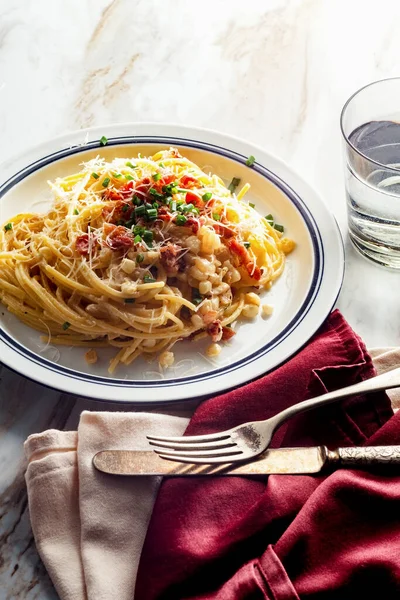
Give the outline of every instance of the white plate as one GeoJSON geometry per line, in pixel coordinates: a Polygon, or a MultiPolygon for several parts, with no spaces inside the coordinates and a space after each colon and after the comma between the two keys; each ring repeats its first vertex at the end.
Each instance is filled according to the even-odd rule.
{"type": "Polygon", "coordinates": [[[121,365],[112,377],[107,373],[108,361],[114,350],[99,349],[100,358],[96,365],[88,365],[84,359],[85,349],[49,346],[40,341],[40,334],[21,323],[0,304],[0,357],[3,363],[24,375],[49,386],[78,395],[118,402],[162,402],[212,394],[240,385],[263,374],[282,363],[302,347],[326,318],[334,305],[342,283],[344,267],[343,243],[334,218],[318,195],[284,163],[261,149],[245,142],[216,132],[171,125],[149,124],[123,124],[78,131],[42,144],[2,167],[0,193],[1,222],[21,211],[44,211],[52,197],[46,181],[75,172],[81,163],[97,155],[110,159],[119,156],[149,155],[160,149],[175,145],[186,156],[201,166],[216,173],[228,182],[235,176],[251,184],[250,198],[262,215],[272,213],[277,221],[285,225],[285,234],[296,241],[297,247],[288,258],[284,273],[264,297],[263,302],[274,305],[273,315],[267,319],[260,318],[239,325],[237,335],[226,345],[218,358],[212,360],[204,356],[202,344],[188,341],[178,343],[174,349],[176,359],[174,367],[161,374],[156,363],[150,364],[141,359],[127,367],[121,365]],[[251,154],[257,158],[253,168],[246,167],[245,161],[251,154]],[[108,138],[107,146],[101,147],[98,140],[104,135],[108,138]]]}

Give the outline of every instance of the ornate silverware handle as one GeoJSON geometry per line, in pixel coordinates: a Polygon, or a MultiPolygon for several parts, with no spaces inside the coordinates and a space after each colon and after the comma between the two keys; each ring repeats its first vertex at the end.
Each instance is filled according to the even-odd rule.
{"type": "Polygon", "coordinates": [[[328,453],[328,461],[334,463],[338,466],[354,466],[361,465],[369,466],[381,464],[385,464],[400,465],[400,446],[391,446],[350,447],[340,448],[328,453]]]}

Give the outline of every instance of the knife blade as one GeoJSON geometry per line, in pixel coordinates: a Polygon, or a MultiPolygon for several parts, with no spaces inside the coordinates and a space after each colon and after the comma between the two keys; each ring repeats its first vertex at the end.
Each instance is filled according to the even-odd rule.
{"type": "Polygon", "coordinates": [[[326,446],[314,446],[316,447],[269,449],[255,459],[249,462],[241,462],[214,464],[193,464],[174,461],[161,458],[153,451],[117,450],[109,450],[98,452],[93,459],[93,463],[96,469],[107,474],[119,475],[154,476],[158,475],[171,476],[226,476],[282,474],[314,474],[319,472],[327,466],[339,467],[361,467],[377,465],[400,465],[400,446],[381,446],[338,448],[330,451],[326,446]]]}

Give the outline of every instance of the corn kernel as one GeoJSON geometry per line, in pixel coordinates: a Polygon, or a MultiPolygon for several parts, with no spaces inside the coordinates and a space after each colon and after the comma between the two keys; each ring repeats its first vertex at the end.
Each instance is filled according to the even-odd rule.
{"type": "Polygon", "coordinates": [[[85,353],[85,359],[88,364],[94,364],[97,362],[98,358],[97,352],[93,349],[91,349],[85,353]]]}
{"type": "Polygon", "coordinates": [[[249,304],[257,306],[260,306],[261,302],[259,297],[256,293],[252,292],[245,294],[245,301],[248,305],[249,304]]]}
{"type": "Polygon", "coordinates": [[[264,304],[266,305],[262,305],[262,316],[268,316],[272,315],[274,308],[272,305],[264,304]]]}
{"type": "Polygon", "coordinates": [[[207,356],[211,357],[215,357],[219,355],[221,351],[221,347],[220,345],[216,343],[212,343],[207,347],[206,352],[207,356]]]}
{"type": "Polygon", "coordinates": [[[242,315],[247,318],[254,318],[258,315],[259,309],[259,307],[253,304],[249,304],[245,305],[242,311],[242,315]]]}
{"type": "Polygon", "coordinates": [[[173,365],[175,358],[173,352],[169,351],[164,351],[159,357],[159,362],[160,366],[165,367],[169,367],[173,365]]]}

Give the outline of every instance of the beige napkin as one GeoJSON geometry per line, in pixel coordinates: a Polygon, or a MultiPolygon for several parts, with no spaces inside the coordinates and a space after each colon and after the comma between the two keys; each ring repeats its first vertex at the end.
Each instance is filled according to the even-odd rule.
{"type": "Polygon", "coordinates": [[[103,449],[148,449],[145,434],[181,435],[187,426],[188,418],[160,414],[96,412],[85,412],[81,414],[78,432],[67,432],[52,430],[30,436],[24,444],[29,463],[26,473],[31,523],[37,549],[47,569],[61,600],[132,600],[140,554],[161,478],[112,478],[95,470],[92,464],[93,455],[103,449]]]}
{"type": "MultiPolygon", "coordinates": [[[[188,418],[152,413],[82,412],[77,432],[48,431],[30,436],[24,445],[29,462],[26,474],[31,522],[37,548],[59,595],[62,600],[132,600],[141,550],[159,485],[159,478],[112,478],[95,470],[92,464],[93,455],[103,449],[148,449],[145,434],[181,435],[187,426],[188,418]]],[[[400,365],[400,348],[379,348],[370,350],[378,374],[400,365]]],[[[390,390],[388,394],[395,410],[400,408],[400,390],[390,390]]]]}

